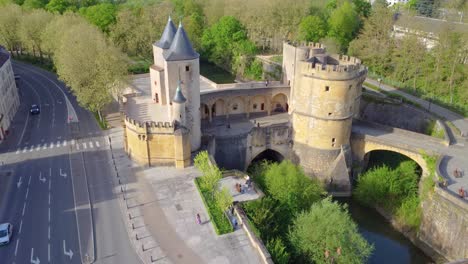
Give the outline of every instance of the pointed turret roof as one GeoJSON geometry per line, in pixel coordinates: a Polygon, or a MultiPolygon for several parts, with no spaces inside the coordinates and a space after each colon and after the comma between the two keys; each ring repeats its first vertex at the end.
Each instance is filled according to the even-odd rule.
{"type": "Polygon", "coordinates": [[[187,60],[191,60],[199,57],[199,54],[194,50],[184,29],[181,23],[180,23],[169,50],[165,51],[164,58],[168,61],[187,60]]]}
{"type": "Polygon", "coordinates": [[[173,99],[173,102],[178,103],[185,103],[187,100],[184,96],[180,88],[180,82],[181,84],[180,80],[179,83],[177,87],[176,92],[173,99]]]}
{"type": "Polygon", "coordinates": [[[168,21],[162,35],[160,40],[159,41],[155,43],[155,45],[163,49],[169,49],[176,33],[176,28],[172,21],[171,17],[169,15],[168,21]]]}

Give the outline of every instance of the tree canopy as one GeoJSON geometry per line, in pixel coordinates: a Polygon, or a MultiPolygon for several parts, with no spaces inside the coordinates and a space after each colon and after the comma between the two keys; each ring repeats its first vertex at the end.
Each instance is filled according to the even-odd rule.
{"type": "Polygon", "coordinates": [[[331,198],[327,198],[313,204],[309,211],[301,212],[294,221],[293,226],[289,234],[290,242],[296,250],[306,255],[311,262],[316,263],[365,263],[373,251],[373,246],[368,243],[358,232],[357,226],[350,217],[346,207],[342,206],[336,202],[332,202],[331,198]]]}

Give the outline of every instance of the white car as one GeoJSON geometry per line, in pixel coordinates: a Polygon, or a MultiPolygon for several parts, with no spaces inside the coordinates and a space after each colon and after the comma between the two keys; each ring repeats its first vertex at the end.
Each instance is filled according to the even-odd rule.
{"type": "Polygon", "coordinates": [[[0,224],[0,245],[5,245],[10,243],[13,232],[13,226],[9,223],[4,223],[0,224]]]}

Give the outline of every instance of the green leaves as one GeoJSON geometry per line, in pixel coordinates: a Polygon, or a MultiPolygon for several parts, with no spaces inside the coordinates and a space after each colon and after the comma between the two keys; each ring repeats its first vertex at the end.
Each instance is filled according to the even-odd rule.
{"type": "Polygon", "coordinates": [[[289,238],[291,243],[298,251],[307,256],[314,263],[365,263],[372,253],[373,247],[358,233],[357,226],[352,220],[349,215],[346,208],[342,207],[336,202],[332,202],[330,198],[326,198],[313,204],[309,211],[301,213],[296,218],[289,234],[289,238]]]}
{"type": "Polygon", "coordinates": [[[110,26],[116,22],[116,18],[117,6],[111,3],[100,3],[102,4],[95,5],[88,7],[83,7],[79,9],[79,13],[88,20],[88,21],[97,26],[104,32],[109,32],[110,26]]]}
{"type": "Polygon", "coordinates": [[[298,36],[299,40],[318,42],[327,35],[327,24],[321,17],[317,16],[308,16],[304,18],[303,18],[300,24],[299,25],[299,32],[298,36]]]}

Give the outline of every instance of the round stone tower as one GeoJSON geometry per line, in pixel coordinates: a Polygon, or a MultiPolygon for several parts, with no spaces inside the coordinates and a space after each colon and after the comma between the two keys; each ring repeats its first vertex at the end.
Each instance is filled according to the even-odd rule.
{"type": "Polygon", "coordinates": [[[340,170],[345,171],[350,168],[349,142],[353,117],[359,113],[359,103],[361,95],[361,86],[367,74],[367,69],[361,63],[359,59],[353,57],[327,54],[324,47],[319,44],[312,43],[308,45],[296,46],[284,43],[294,50],[294,58],[287,58],[283,61],[290,61],[294,62],[289,67],[289,76],[293,75],[293,82],[291,82],[291,109],[293,133],[293,159],[303,167],[306,173],[311,174],[321,179],[326,179],[333,181],[332,177],[338,176],[336,170],[341,166],[340,170]]]}

